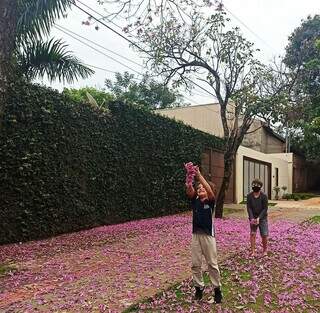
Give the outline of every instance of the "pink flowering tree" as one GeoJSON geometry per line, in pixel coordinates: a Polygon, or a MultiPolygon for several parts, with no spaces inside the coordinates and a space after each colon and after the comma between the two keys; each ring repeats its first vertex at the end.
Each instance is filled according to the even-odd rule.
{"type": "Polygon", "coordinates": [[[213,101],[218,103],[220,107],[220,116],[225,141],[224,162],[224,177],[217,200],[216,217],[223,217],[223,204],[229,185],[236,153],[245,135],[252,131],[251,126],[257,116],[270,116],[275,103],[283,101],[281,94],[282,87],[269,89],[270,85],[274,88],[272,72],[254,57],[256,52],[252,43],[246,40],[241,34],[239,29],[228,26],[229,20],[224,13],[220,12],[207,16],[194,8],[190,16],[189,24],[184,22],[173,14],[161,23],[149,24],[138,31],[140,42],[143,46],[144,57],[148,59],[147,63],[152,70],[165,77],[167,81],[171,81],[176,86],[183,86],[188,89],[192,89],[194,81],[203,81],[212,94],[213,101]]]}
{"type": "Polygon", "coordinates": [[[190,91],[194,86],[194,82],[201,83],[212,96],[213,102],[218,102],[220,109],[220,117],[225,141],[224,162],[224,177],[217,200],[216,217],[222,217],[226,191],[228,190],[234,162],[237,151],[242,142],[245,135],[254,131],[251,126],[256,118],[260,117],[269,122],[271,118],[276,119],[277,108],[286,104],[287,78],[283,79],[283,73],[262,64],[256,57],[257,50],[252,43],[243,37],[238,27],[232,27],[219,1],[195,1],[189,0],[167,1],[133,1],[118,1],[118,8],[106,18],[117,16],[119,20],[123,17],[128,22],[123,30],[131,35],[138,44],[133,47],[139,50],[146,61],[146,66],[154,73],[175,87],[183,87],[190,91]]]}

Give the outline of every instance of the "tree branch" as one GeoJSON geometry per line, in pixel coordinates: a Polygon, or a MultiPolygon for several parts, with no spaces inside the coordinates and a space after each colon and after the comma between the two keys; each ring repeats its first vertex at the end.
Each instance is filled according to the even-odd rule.
{"type": "Polygon", "coordinates": [[[248,132],[245,133],[245,135],[251,134],[257,131],[263,127],[265,125],[262,125],[258,127],[252,131],[248,132]]]}

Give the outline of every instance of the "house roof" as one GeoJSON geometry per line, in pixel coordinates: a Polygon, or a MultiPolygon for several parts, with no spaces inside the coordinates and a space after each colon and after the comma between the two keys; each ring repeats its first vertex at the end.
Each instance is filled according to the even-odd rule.
{"type": "Polygon", "coordinates": [[[263,127],[268,133],[284,143],[286,142],[285,138],[284,138],[280,135],[273,131],[269,126],[265,125],[263,125],[263,127]]]}
{"type": "Polygon", "coordinates": [[[191,105],[183,106],[171,107],[165,108],[161,108],[156,110],[156,111],[169,110],[186,109],[201,107],[205,106],[209,106],[213,105],[215,106],[220,104],[218,103],[208,103],[206,104],[191,105]]]}
{"type": "MultiPolygon", "coordinates": [[[[273,131],[269,126],[265,125],[264,124],[264,129],[270,134],[272,135],[284,143],[286,142],[286,139],[281,136],[273,131]]],[[[291,152],[295,154],[305,158],[305,154],[299,149],[295,147],[291,146],[290,148],[291,152]]]]}

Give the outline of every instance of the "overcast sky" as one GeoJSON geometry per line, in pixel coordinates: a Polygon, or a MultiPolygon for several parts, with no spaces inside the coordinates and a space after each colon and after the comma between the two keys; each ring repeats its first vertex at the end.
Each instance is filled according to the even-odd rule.
{"type": "MultiPolygon", "coordinates": [[[[260,58],[264,61],[271,60],[274,56],[283,54],[289,36],[296,27],[300,25],[301,19],[305,18],[309,15],[320,14],[320,0],[225,0],[224,4],[233,22],[239,26],[246,37],[251,41],[255,42],[257,47],[261,49],[260,58]]],[[[111,50],[137,63],[143,64],[138,54],[131,49],[126,41],[102,26],[97,32],[93,27],[83,26],[82,21],[86,20],[86,15],[76,8],[69,12],[67,18],[56,23],[95,42],[106,48],[111,50]]],[[[136,64],[132,63],[101,48],[97,47],[97,49],[130,67],[130,69],[99,53],[63,33],[57,29],[53,29],[52,35],[57,38],[61,38],[70,45],[69,47],[84,63],[102,68],[106,70],[122,72],[127,71],[134,73],[133,70],[140,73],[144,70],[136,64]]],[[[95,74],[86,80],[81,80],[71,86],[57,83],[49,84],[44,79],[44,83],[60,90],[64,87],[72,87],[76,88],[86,86],[94,86],[102,89],[106,78],[113,78],[115,74],[102,70],[96,69],[95,74]]],[[[193,95],[188,95],[186,101],[195,104],[209,103],[214,100],[205,94],[205,92],[198,89],[193,95]]],[[[81,0],[89,6],[103,14],[103,8],[97,4],[97,0],[81,0]]]]}

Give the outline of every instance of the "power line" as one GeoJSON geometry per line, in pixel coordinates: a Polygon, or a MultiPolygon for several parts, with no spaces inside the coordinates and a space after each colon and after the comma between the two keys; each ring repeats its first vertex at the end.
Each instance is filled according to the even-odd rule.
{"type": "MultiPolygon", "coordinates": [[[[120,33],[116,31],[112,28],[103,22],[99,19],[98,19],[94,16],[74,3],[75,6],[80,10],[92,18],[97,22],[101,24],[134,46],[139,49],[139,50],[144,52],[152,57],[152,55],[143,49],[137,44],[120,33]]],[[[200,85],[194,82],[190,79],[186,77],[184,78],[189,81],[191,83],[215,98],[217,97],[212,93],[200,85]]],[[[82,1],[78,0],[77,1],[89,9],[93,12],[101,16],[103,20],[105,18],[107,18],[97,11],[93,9],[89,6],[85,4],[82,1]]],[[[257,36],[260,37],[252,31],[251,31],[249,27],[245,25],[242,21],[235,16],[228,10],[230,14],[240,22],[247,28],[257,36]]],[[[122,28],[113,22],[109,20],[108,21],[110,22],[114,25],[121,29],[123,29],[122,28]]],[[[209,111],[217,112],[209,108],[205,108],[209,111]]],[[[191,100],[184,96],[184,98],[190,101],[191,100]]],[[[122,63],[117,61],[119,63],[123,65],[122,63]]],[[[97,51],[101,53],[98,49],[97,51]]],[[[262,41],[263,39],[260,38],[262,41]]],[[[140,72],[139,75],[141,75],[140,72]]],[[[194,102],[196,101],[191,101],[194,102]]]]}
{"type": "Polygon", "coordinates": [[[79,0],[77,0],[77,1],[90,10],[95,13],[101,16],[101,19],[98,20],[102,20],[107,19],[109,23],[110,22],[111,23],[122,31],[122,27],[121,27],[115,23],[111,20],[107,18],[108,17],[101,14],[101,13],[95,10],[81,1],[79,0]]]}
{"type": "MultiPolygon", "coordinates": [[[[111,52],[113,52],[113,51],[106,48],[84,37],[80,35],[79,35],[72,31],[62,26],[58,25],[56,25],[58,30],[62,31],[63,30],[67,31],[63,33],[69,32],[83,39],[93,43],[94,44],[111,52]]],[[[111,73],[116,74],[117,72],[109,70],[104,68],[89,64],[84,64],[87,66],[96,69],[111,73]]],[[[189,98],[189,100],[187,97],[183,96],[185,99],[194,103],[198,104],[200,104],[194,101],[189,98]]],[[[133,61],[131,61],[138,65],[142,67],[141,65],[133,61]]],[[[122,57],[130,61],[132,60],[125,58],[127,57],[122,57]]],[[[134,78],[135,80],[140,81],[139,79],[134,78]]],[[[89,47],[91,47],[90,45],[89,47]]]]}
{"type": "Polygon", "coordinates": [[[267,46],[274,52],[277,53],[276,49],[275,49],[270,45],[261,37],[255,32],[239,18],[234,14],[223,4],[223,8],[235,19],[240,23],[255,36],[262,42],[267,46]]]}
{"type": "Polygon", "coordinates": [[[79,34],[72,31],[71,30],[64,27],[56,24],[55,26],[57,26],[66,31],[93,44],[99,47],[124,59],[127,61],[139,66],[139,67],[143,68],[144,67],[140,64],[118,53],[99,44],[79,34]]]}
{"type": "Polygon", "coordinates": [[[188,97],[184,96],[182,97],[184,98],[192,104],[193,103],[194,103],[198,105],[201,105],[199,103],[195,101],[188,97]]]}
{"type": "MultiPolygon", "coordinates": [[[[75,6],[84,13],[92,18],[97,22],[104,26],[131,44],[140,50],[149,55],[152,57],[152,55],[146,51],[137,44],[120,33],[105,23],[100,20],[84,9],[79,6],[75,3],[74,2],[74,6],[75,6]]],[[[208,94],[214,97],[216,96],[209,91],[204,88],[200,85],[194,82],[190,79],[186,77],[185,79],[196,86],[204,91],[208,94]]],[[[96,11],[89,6],[85,4],[82,1],[76,0],[80,3],[89,9],[93,12],[99,15],[104,18],[105,18],[102,14],[96,11]]],[[[112,24],[116,25],[115,23],[112,24]]]]}
{"type": "MultiPolygon", "coordinates": [[[[97,66],[85,63],[83,64],[94,69],[96,69],[110,73],[114,74],[118,74],[120,72],[113,71],[97,66]]],[[[140,79],[133,77],[132,79],[137,81],[141,81],[140,79]]]]}
{"type": "Polygon", "coordinates": [[[114,61],[117,63],[118,63],[134,72],[138,75],[142,76],[142,74],[134,69],[119,61],[103,52],[90,45],[69,33],[63,30],[63,29],[56,25],[55,28],[67,35],[83,44],[88,47],[89,47],[95,51],[114,61]]]}
{"type": "MultiPolygon", "coordinates": [[[[120,33],[101,21],[101,19],[105,19],[106,17],[86,4],[79,0],[77,0],[77,1],[90,10],[95,13],[102,17],[99,19],[95,17],[91,14],[82,8],[80,7],[75,3],[74,4],[77,8],[92,18],[97,22],[101,24],[122,38],[140,50],[149,55],[152,57],[152,55],[143,49],[137,44],[120,33]]],[[[270,48],[275,51],[276,50],[272,47],[263,39],[257,34],[253,31],[243,22],[237,17],[229,10],[224,6],[225,10],[236,19],[245,27],[259,39],[263,42],[270,48]]],[[[216,98],[216,95],[215,95],[200,85],[194,82],[190,79],[186,77],[184,78],[189,81],[191,83],[215,98],[216,98]]],[[[120,29],[122,29],[121,27],[112,21],[111,22],[108,18],[108,21],[120,29]]]]}
{"type": "MultiPolygon", "coordinates": [[[[123,35],[105,23],[98,19],[87,11],[79,6],[74,2],[73,5],[75,6],[84,13],[92,18],[97,22],[101,24],[122,38],[127,41],[134,46],[140,50],[145,52],[147,52],[134,42],[123,35]]],[[[93,12],[97,12],[88,6],[86,5],[85,5],[86,7],[91,9],[93,12]]],[[[81,1],[77,0],[80,3],[84,5],[81,1]]],[[[96,14],[98,14],[103,17],[103,15],[99,13],[96,14]]]]}
{"type": "Polygon", "coordinates": [[[117,72],[109,70],[104,68],[89,64],[84,63],[84,65],[85,65],[92,68],[100,70],[111,73],[116,74],[117,72]]]}

